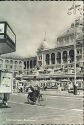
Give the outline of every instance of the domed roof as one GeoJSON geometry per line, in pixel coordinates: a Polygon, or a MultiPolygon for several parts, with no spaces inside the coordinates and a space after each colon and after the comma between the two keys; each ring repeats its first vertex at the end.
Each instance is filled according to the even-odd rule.
{"type": "Polygon", "coordinates": [[[49,47],[48,43],[45,39],[42,43],[44,47],[44,49],[48,49],[49,47]]]}
{"type": "Polygon", "coordinates": [[[44,37],[44,38],[42,42],[42,43],[44,47],[44,49],[48,49],[49,47],[49,45],[46,39],[46,31],[44,37]]]}

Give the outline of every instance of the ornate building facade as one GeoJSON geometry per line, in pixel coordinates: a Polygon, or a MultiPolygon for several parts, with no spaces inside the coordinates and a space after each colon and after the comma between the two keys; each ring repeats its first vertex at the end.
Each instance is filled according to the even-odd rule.
{"type": "MultiPolygon", "coordinates": [[[[35,67],[40,67],[37,70],[36,75],[36,79],[41,81],[42,83],[42,80],[47,80],[48,82],[53,80],[58,81],[68,80],[72,82],[74,82],[75,68],[75,62],[76,64],[76,77],[79,82],[80,80],[80,86],[82,86],[83,79],[84,75],[84,50],[83,33],[83,20],[78,19],[78,20],[75,21],[75,26],[73,22],[70,27],[67,29],[57,37],[56,46],[55,48],[51,49],[47,49],[41,50],[41,51],[37,53],[37,59],[36,57],[37,62],[35,67]]],[[[30,60],[29,58],[28,60],[30,60]]],[[[29,65],[29,62],[28,63],[29,65]]]]}
{"type": "Polygon", "coordinates": [[[71,67],[69,66],[74,67],[72,66],[74,63],[74,40],[76,36],[76,60],[77,66],[78,68],[78,64],[79,65],[83,67],[84,63],[84,53],[83,48],[84,50],[83,39],[83,30],[82,32],[83,27],[83,23],[80,21],[81,22],[77,22],[80,20],[78,20],[75,25],[76,25],[76,35],[75,37],[74,34],[74,24],[71,24],[71,27],[68,29],[63,33],[59,36],[58,36],[56,44],[57,44],[56,48],[52,49],[43,50],[41,53],[38,53],[38,61],[39,65],[46,68],[48,67],[53,68],[58,67],[62,68],[63,66],[67,66],[71,67]]]}
{"type": "Polygon", "coordinates": [[[24,67],[23,63],[23,59],[21,57],[15,56],[11,54],[7,54],[0,56],[0,70],[2,70],[11,71],[14,75],[18,74],[19,75],[23,73],[23,67],[24,67]]]}
{"type": "MultiPolygon", "coordinates": [[[[61,87],[63,82],[63,86],[65,86],[69,83],[73,83],[71,84],[74,85],[75,73],[76,72],[76,79],[78,83],[79,80],[79,87],[83,88],[81,87],[83,86],[84,72],[84,50],[83,33],[83,20],[78,19],[74,21],[76,22],[74,23],[72,23],[71,26],[58,36],[56,42],[56,47],[51,49],[47,49],[46,46],[43,50],[44,46],[45,45],[41,45],[41,50],[40,48],[38,52],[37,50],[37,55],[36,57],[32,57],[24,59],[24,72],[23,79],[32,80],[37,80],[41,86],[45,84],[45,85],[50,86],[52,86],[53,82],[56,88],[56,86],[59,82],[61,87]],[[75,72],[75,63],[76,65],[76,70],[75,72]],[[26,73],[26,78],[25,76],[26,73]]],[[[43,41],[43,44],[44,44],[45,41],[43,41]]]]}

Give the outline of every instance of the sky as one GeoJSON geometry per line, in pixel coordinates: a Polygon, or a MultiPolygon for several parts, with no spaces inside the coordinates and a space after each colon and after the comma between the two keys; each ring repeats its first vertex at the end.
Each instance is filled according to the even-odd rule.
{"type": "MultiPolygon", "coordinates": [[[[74,18],[73,14],[71,15],[69,15],[67,14],[68,10],[72,5],[72,1],[1,1],[0,4],[0,21],[7,21],[12,28],[16,35],[16,52],[15,52],[17,55],[27,57],[36,55],[37,48],[38,48],[41,42],[43,42],[44,38],[46,39],[45,45],[46,44],[48,48],[51,48],[56,46],[56,40],[58,36],[61,33],[73,22],[74,18]],[[45,34],[46,31],[46,36],[45,34]]],[[[77,3],[82,5],[83,4],[82,1],[77,2],[77,3]]],[[[77,15],[78,17],[78,12],[77,15]]]]}

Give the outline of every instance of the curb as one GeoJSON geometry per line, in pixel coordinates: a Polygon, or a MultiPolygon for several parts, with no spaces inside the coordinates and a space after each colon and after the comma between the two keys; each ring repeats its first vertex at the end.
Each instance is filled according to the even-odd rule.
{"type": "Polygon", "coordinates": [[[47,94],[46,92],[46,95],[53,96],[61,96],[70,97],[83,98],[84,98],[84,96],[82,94],[81,96],[75,95],[66,95],[54,94],[47,94]]]}
{"type": "MultiPolygon", "coordinates": [[[[43,94],[51,96],[59,96],[63,97],[61,96],[66,97],[71,97],[75,98],[73,97],[80,98],[84,98],[84,95],[69,95],[65,94],[67,95],[63,94],[65,95],[61,94],[57,94],[59,93],[55,94],[43,93],[43,94]]],[[[17,95],[20,93],[13,93],[11,94],[17,95]]],[[[26,93],[21,93],[22,95],[26,95],[26,93]]]]}

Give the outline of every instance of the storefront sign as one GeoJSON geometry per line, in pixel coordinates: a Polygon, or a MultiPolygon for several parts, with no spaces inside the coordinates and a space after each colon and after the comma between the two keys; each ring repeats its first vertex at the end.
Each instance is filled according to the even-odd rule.
{"type": "Polygon", "coordinates": [[[0,93],[11,93],[12,91],[12,81],[13,83],[12,73],[2,72],[0,74],[0,93]]]}

